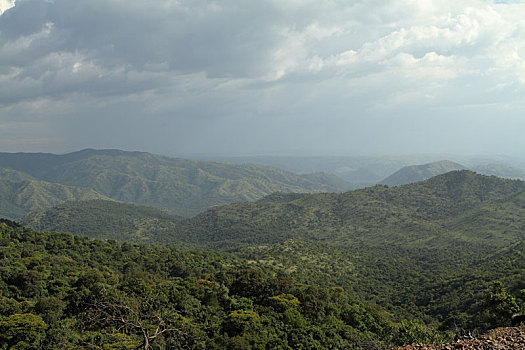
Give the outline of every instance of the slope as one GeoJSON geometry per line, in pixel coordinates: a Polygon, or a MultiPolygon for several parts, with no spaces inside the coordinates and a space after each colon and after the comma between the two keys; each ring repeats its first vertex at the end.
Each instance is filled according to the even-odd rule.
{"type": "Polygon", "coordinates": [[[17,182],[0,178],[0,217],[9,218],[17,218],[32,210],[41,210],[58,204],[67,201],[98,199],[110,199],[90,189],[72,186],[67,186],[43,181],[27,180],[17,182]]]}
{"type": "MultiPolygon", "coordinates": [[[[379,186],[337,194],[319,194],[275,193],[253,203],[239,203],[213,208],[193,218],[179,222],[157,242],[178,245],[182,243],[195,247],[224,249],[248,260],[253,264],[290,277],[301,283],[340,286],[399,315],[409,318],[421,318],[430,323],[440,322],[445,329],[458,325],[467,327],[480,324],[484,293],[493,280],[500,279],[517,295],[525,286],[525,236],[525,183],[518,181],[480,175],[469,171],[454,171],[422,182],[396,187],[379,186]]],[[[65,220],[76,221],[83,216],[68,216],[65,220]]]]}
{"type": "Polygon", "coordinates": [[[183,223],[179,228],[189,242],[226,250],[281,271],[303,282],[315,281],[325,284],[338,284],[400,315],[421,317],[429,322],[440,321],[445,329],[454,326],[475,327],[486,323],[480,313],[483,308],[484,293],[494,279],[504,281],[516,294],[525,287],[525,245],[525,182],[480,175],[469,171],[454,171],[422,182],[391,188],[380,186],[338,194],[288,195],[275,194],[255,203],[240,203],[212,209],[183,223]]]}

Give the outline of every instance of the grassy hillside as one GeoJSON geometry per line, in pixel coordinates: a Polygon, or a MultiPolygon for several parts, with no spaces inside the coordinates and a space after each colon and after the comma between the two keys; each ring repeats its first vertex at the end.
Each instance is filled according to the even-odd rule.
{"type": "Polygon", "coordinates": [[[29,211],[40,210],[53,206],[66,201],[88,200],[95,199],[110,199],[90,189],[56,184],[43,181],[27,180],[17,182],[9,180],[0,179],[0,216],[6,218],[16,218],[21,216],[29,211]]]}
{"type": "Polygon", "coordinates": [[[146,205],[164,209],[176,214],[188,216],[194,215],[210,207],[238,201],[253,201],[276,191],[291,192],[335,192],[347,189],[348,185],[333,176],[322,174],[303,176],[265,166],[249,164],[236,165],[221,163],[169,158],[140,152],[127,152],[115,150],[85,150],[64,155],[38,154],[0,154],[0,168],[8,168],[23,172],[41,180],[72,186],[87,187],[106,196],[120,201],[146,205]]]}

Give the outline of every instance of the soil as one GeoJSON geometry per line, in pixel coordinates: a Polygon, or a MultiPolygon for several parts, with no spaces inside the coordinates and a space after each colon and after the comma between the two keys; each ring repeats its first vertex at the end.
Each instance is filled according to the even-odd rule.
{"type": "Polygon", "coordinates": [[[508,327],[504,328],[498,328],[491,330],[487,333],[473,339],[458,340],[451,343],[438,345],[420,344],[415,344],[394,348],[397,350],[410,350],[414,349],[425,350],[431,350],[474,349],[478,350],[493,349],[521,349],[525,350],[525,327],[508,327]]]}

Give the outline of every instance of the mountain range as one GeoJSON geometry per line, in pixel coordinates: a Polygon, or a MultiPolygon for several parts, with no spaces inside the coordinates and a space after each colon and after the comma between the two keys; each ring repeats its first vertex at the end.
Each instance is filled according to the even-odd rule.
{"type": "MultiPolygon", "coordinates": [[[[49,232],[34,232],[0,219],[2,253],[10,262],[0,270],[2,301],[13,306],[2,315],[16,318],[24,310],[43,316],[56,332],[61,326],[56,317],[77,318],[76,305],[93,313],[92,304],[82,301],[85,285],[94,288],[87,300],[106,300],[106,291],[112,290],[114,301],[139,299],[154,281],[160,281],[156,288],[175,284],[164,291],[163,301],[183,322],[187,309],[199,310],[191,321],[201,327],[200,316],[213,309],[215,330],[206,336],[224,348],[218,339],[226,332],[232,345],[237,334],[227,325],[234,319],[265,317],[253,332],[269,328],[265,321],[296,332],[304,326],[332,322],[327,329],[347,329],[335,338],[362,345],[367,339],[402,344],[415,340],[446,339],[454,327],[470,329],[505,325],[513,311],[525,309],[525,300],[519,290],[525,290],[525,181],[478,174],[456,163],[445,161],[406,168],[391,176],[392,182],[343,192],[347,183],[328,173],[295,174],[267,166],[198,161],[170,158],[138,152],[86,150],[65,155],[0,153],[0,209],[28,227],[49,232]],[[272,285],[297,285],[274,295],[272,285]],[[52,316],[54,306],[63,311],[62,316],[52,316]],[[386,334],[376,320],[390,325],[386,334]],[[37,270],[49,271],[60,268],[48,277],[37,270]],[[187,296],[180,298],[188,293],[198,295],[198,302],[187,296]],[[273,305],[285,314],[270,313],[273,305]],[[246,269],[236,278],[237,268],[246,269]],[[81,235],[104,240],[91,241],[81,235]],[[500,306],[501,299],[512,304],[500,306]],[[349,306],[345,300],[359,301],[349,306]]],[[[477,171],[502,172],[519,178],[519,169],[490,164],[477,171]]],[[[308,328],[308,339],[315,340],[316,328],[308,328]]],[[[0,319],[0,328],[12,319],[0,319]]],[[[82,327],[70,326],[80,335],[82,327]]],[[[158,295],[151,289],[152,301],[158,295]]],[[[296,338],[287,344],[300,344],[296,338]]]]}
{"type": "MultiPolygon", "coordinates": [[[[238,164],[247,163],[254,163],[268,165],[296,173],[308,173],[318,171],[332,173],[354,185],[353,189],[370,186],[380,182],[404,167],[440,162],[445,159],[461,165],[465,168],[484,174],[515,178],[513,174],[516,169],[522,174],[525,167],[525,161],[519,158],[500,156],[464,156],[445,154],[433,154],[435,155],[377,156],[336,156],[332,155],[320,156],[272,156],[218,157],[205,157],[201,159],[220,161],[238,164]],[[494,173],[482,171],[487,167],[494,173]],[[515,169],[510,172],[504,168],[510,168],[515,169]]],[[[433,177],[441,173],[432,173],[433,177]]]]}
{"type": "MultiPolygon", "coordinates": [[[[155,207],[168,213],[188,217],[196,215],[211,207],[242,201],[255,201],[275,192],[293,193],[339,192],[372,185],[378,182],[380,173],[410,159],[406,158],[308,158],[302,159],[290,158],[291,164],[280,164],[281,158],[269,158],[285,168],[292,167],[306,169],[330,168],[336,173],[344,175],[348,182],[333,174],[319,171],[299,175],[294,173],[269,166],[246,163],[241,164],[201,161],[160,156],[142,152],[131,152],[116,150],[86,150],[60,155],[41,153],[0,153],[0,178],[2,182],[3,198],[0,202],[0,216],[13,219],[18,218],[31,211],[39,211],[57,204],[72,201],[95,199],[112,200],[121,202],[155,207]],[[343,161],[352,161],[353,167],[340,167],[343,161]],[[306,162],[310,159],[314,163],[308,167],[306,162]]],[[[378,183],[394,186],[420,181],[454,170],[467,169],[467,167],[451,161],[439,161],[422,165],[403,167],[378,183]]],[[[480,173],[525,180],[525,171],[502,164],[483,164],[469,168],[480,173]]]]}
{"type": "Polygon", "coordinates": [[[378,183],[390,186],[397,186],[411,183],[425,180],[438,175],[457,170],[463,170],[467,168],[462,165],[451,161],[444,160],[444,161],[433,162],[421,165],[417,165],[407,166],[400,169],[380,182],[378,183]]]}
{"type": "Polygon", "coordinates": [[[151,206],[162,209],[173,214],[191,216],[201,212],[210,207],[238,201],[253,201],[276,191],[291,192],[322,192],[343,191],[349,188],[349,184],[333,175],[318,172],[313,174],[299,175],[271,167],[252,164],[231,164],[164,157],[142,152],[128,152],[117,150],[86,150],[60,155],[40,153],[0,153],[0,176],[13,182],[9,191],[15,196],[23,196],[16,191],[22,191],[25,186],[23,181],[38,180],[38,185],[33,186],[35,195],[41,199],[34,205],[29,201],[23,205],[3,203],[0,209],[0,215],[10,218],[18,217],[28,211],[42,209],[45,202],[56,204],[65,200],[94,199],[108,199],[151,206]],[[71,192],[75,186],[77,197],[53,196],[59,192],[71,192]],[[45,189],[53,186],[54,192],[45,189]],[[38,187],[43,188],[39,193],[38,187]],[[58,190],[62,186],[69,186],[58,190]],[[81,194],[85,192],[91,196],[81,194]]]}

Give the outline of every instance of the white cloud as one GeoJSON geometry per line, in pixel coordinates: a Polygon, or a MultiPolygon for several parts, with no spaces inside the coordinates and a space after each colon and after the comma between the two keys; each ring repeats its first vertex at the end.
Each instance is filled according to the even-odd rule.
{"type": "Polygon", "coordinates": [[[6,11],[7,10],[11,8],[15,5],[15,1],[13,0],[0,0],[0,15],[6,11]]]}

